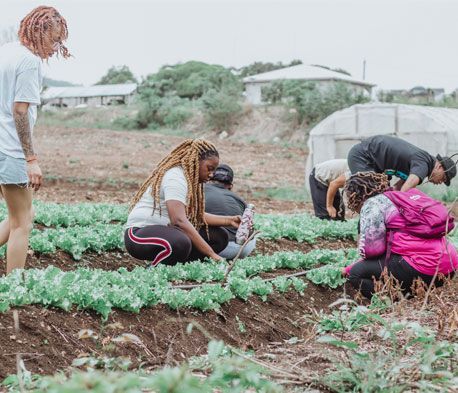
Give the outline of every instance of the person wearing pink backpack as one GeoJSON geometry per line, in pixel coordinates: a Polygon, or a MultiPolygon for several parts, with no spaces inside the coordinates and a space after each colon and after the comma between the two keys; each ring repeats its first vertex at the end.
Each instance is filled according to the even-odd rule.
{"type": "Polygon", "coordinates": [[[366,297],[371,298],[374,293],[374,281],[380,279],[384,268],[398,281],[404,294],[408,294],[414,281],[420,277],[428,286],[433,279],[436,286],[443,285],[443,278],[452,276],[458,267],[458,255],[455,248],[445,236],[454,226],[454,221],[442,204],[415,188],[405,192],[391,190],[387,174],[382,173],[368,172],[358,172],[348,179],[345,189],[349,209],[360,214],[358,249],[361,259],[344,269],[343,273],[347,276],[350,283],[366,297]]]}

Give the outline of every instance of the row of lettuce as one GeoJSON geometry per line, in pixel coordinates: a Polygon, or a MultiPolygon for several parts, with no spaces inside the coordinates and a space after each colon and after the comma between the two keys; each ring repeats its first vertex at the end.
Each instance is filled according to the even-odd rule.
{"type": "Polygon", "coordinates": [[[340,250],[316,250],[306,254],[295,252],[281,252],[268,256],[259,255],[239,261],[225,279],[228,264],[211,261],[189,263],[184,265],[168,266],[163,265],[153,269],[138,267],[130,271],[122,267],[116,271],[106,271],[98,269],[80,268],[70,271],[63,271],[53,266],[43,269],[17,270],[10,274],[0,278],[0,311],[5,313],[10,307],[31,304],[40,304],[46,306],[53,306],[68,310],[75,306],[81,309],[93,309],[106,319],[113,308],[134,312],[139,312],[142,308],[162,304],[174,309],[189,307],[205,311],[218,308],[223,304],[235,298],[246,300],[253,295],[258,295],[264,300],[275,291],[282,293],[291,290],[302,292],[307,284],[300,277],[283,275],[268,279],[262,278],[262,274],[280,269],[303,270],[306,278],[314,283],[335,287],[342,284],[344,280],[340,273],[341,268],[354,260],[357,252],[353,249],[348,251],[340,250]],[[176,286],[181,283],[197,283],[196,288],[184,289],[176,286]]]}
{"type": "MultiPolygon", "coordinates": [[[[126,205],[104,204],[66,204],[46,203],[38,201],[34,203],[35,215],[35,223],[42,227],[31,232],[30,246],[33,251],[42,254],[51,254],[59,250],[69,253],[74,259],[79,260],[85,252],[101,252],[119,250],[123,250],[123,232],[124,224],[127,218],[127,209],[126,205]]],[[[354,239],[356,235],[356,224],[354,220],[343,222],[320,220],[307,214],[277,215],[271,215],[257,214],[255,223],[256,229],[261,231],[261,237],[268,239],[278,239],[285,238],[301,242],[314,243],[318,238],[335,239],[354,239]]],[[[0,205],[0,219],[5,218],[7,213],[4,205],[0,205]]],[[[4,247],[0,249],[0,257],[4,257],[5,249],[4,247]]]]}

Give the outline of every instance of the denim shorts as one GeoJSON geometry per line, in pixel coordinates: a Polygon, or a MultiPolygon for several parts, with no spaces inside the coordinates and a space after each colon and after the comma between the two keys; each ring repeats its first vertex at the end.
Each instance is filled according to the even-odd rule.
{"type": "Polygon", "coordinates": [[[0,184],[8,185],[11,184],[23,186],[27,186],[29,181],[26,168],[26,163],[25,159],[21,158],[17,158],[11,157],[1,152],[0,153],[0,184]]]}

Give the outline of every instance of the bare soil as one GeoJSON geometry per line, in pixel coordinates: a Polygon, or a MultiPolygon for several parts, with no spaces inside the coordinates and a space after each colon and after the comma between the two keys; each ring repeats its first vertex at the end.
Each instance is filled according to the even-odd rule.
{"type": "Polygon", "coordinates": [[[51,308],[47,309],[39,306],[26,306],[19,309],[20,332],[15,332],[12,311],[0,314],[0,379],[16,371],[16,353],[21,353],[27,369],[34,373],[52,374],[71,365],[72,361],[79,356],[127,356],[132,362],[132,367],[154,368],[166,365],[175,365],[187,358],[206,353],[208,339],[195,329],[190,337],[186,332],[186,328],[190,321],[196,321],[207,331],[210,336],[245,350],[252,349],[257,351],[265,349],[271,342],[282,342],[293,337],[306,338],[308,330],[304,328],[303,316],[310,307],[320,309],[340,297],[342,292],[321,288],[310,284],[304,296],[294,292],[283,294],[274,294],[265,302],[255,296],[245,302],[237,299],[223,306],[220,311],[203,313],[191,310],[182,310],[174,311],[163,305],[141,310],[139,315],[121,311],[113,312],[106,323],[102,322],[100,316],[92,312],[74,310],[67,312],[51,308]],[[142,341],[143,347],[136,344],[113,344],[110,339],[123,333],[135,334],[142,341]],[[95,340],[90,338],[78,339],[78,333],[83,329],[90,329],[99,337],[95,340]]]}
{"type": "MultiPolygon", "coordinates": [[[[151,132],[129,132],[94,129],[68,129],[55,127],[37,128],[35,133],[37,149],[40,154],[40,162],[45,178],[45,183],[36,198],[47,200],[56,200],[64,202],[87,200],[114,202],[127,202],[141,183],[151,172],[155,166],[168,152],[186,138],[171,136],[166,136],[151,132]]],[[[304,147],[284,147],[272,144],[248,143],[228,141],[219,141],[216,136],[212,140],[216,145],[220,153],[220,161],[229,164],[235,171],[235,190],[245,197],[250,196],[254,191],[266,189],[289,187],[299,189],[304,186],[306,152],[304,147]]],[[[294,203],[294,208],[301,206],[294,203]]]]}

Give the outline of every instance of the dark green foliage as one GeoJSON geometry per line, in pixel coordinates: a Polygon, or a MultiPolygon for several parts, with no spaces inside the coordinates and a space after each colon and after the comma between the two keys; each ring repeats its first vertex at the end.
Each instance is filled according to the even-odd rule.
{"type": "Polygon", "coordinates": [[[114,84],[133,83],[138,83],[135,77],[131,71],[128,66],[124,65],[122,66],[112,66],[96,85],[114,84]]]}
{"type": "Polygon", "coordinates": [[[295,59],[288,64],[284,64],[281,62],[273,63],[269,62],[263,63],[265,62],[255,62],[247,66],[243,67],[239,69],[241,78],[245,77],[258,74],[275,70],[289,67],[297,65],[302,64],[302,60],[295,59]]]}
{"type": "Polygon", "coordinates": [[[201,62],[192,61],[174,66],[163,66],[157,74],[148,75],[139,88],[138,100],[140,104],[140,110],[134,119],[124,117],[116,120],[116,125],[129,129],[158,128],[163,127],[176,128],[182,125],[192,114],[192,110],[195,101],[202,99],[202,107],[210,126],[218,129],[227,127],[240,112],[241,108],[238,102],[242,89],[242,85],[238,78],[227,69],[218,65],[211,65],[201,62]]]}
{"type": "Polygon", "coordinates": [[[292,109],[294,109],[295,117],[298,124],[305,122],[310,126],[323,119],[338,110],[345,108],[354,104],[368,102],[370,98],[360,94],[356,94],[349,89],[344,82],[337,82],[327,89],[321,90],[317,88],[316,84],[304,81],[276,81],[262,89],[263,100],[270,103],[274,103],[284,102],[292,109]]]}
{"type": "Polygon", "coordinates": [[[243,87],[237,77],[229,70],[219,65],[212,65],[201,62],[194,61],[190,61],[183,64],[162,67],[159,72],[148,76],[142,85],[142,89],[152,88],[159,97],[163,97],[170,94],[174,94],[182,98],[195,99],[199,98],[208,91],[212,89],[219,91],[220,90],[229,88],[241,92],[243,87]]]}
{"type": "Polygon", "coordinates": [[[209,126],[218,130],[222,130],[230,128],[242,111],[242,108],[240,104],[240,96],[237,91],[228,89],[218,90],[213,89],[206,92],[204,96],[201,99],[202,108],[209,126]]]}

